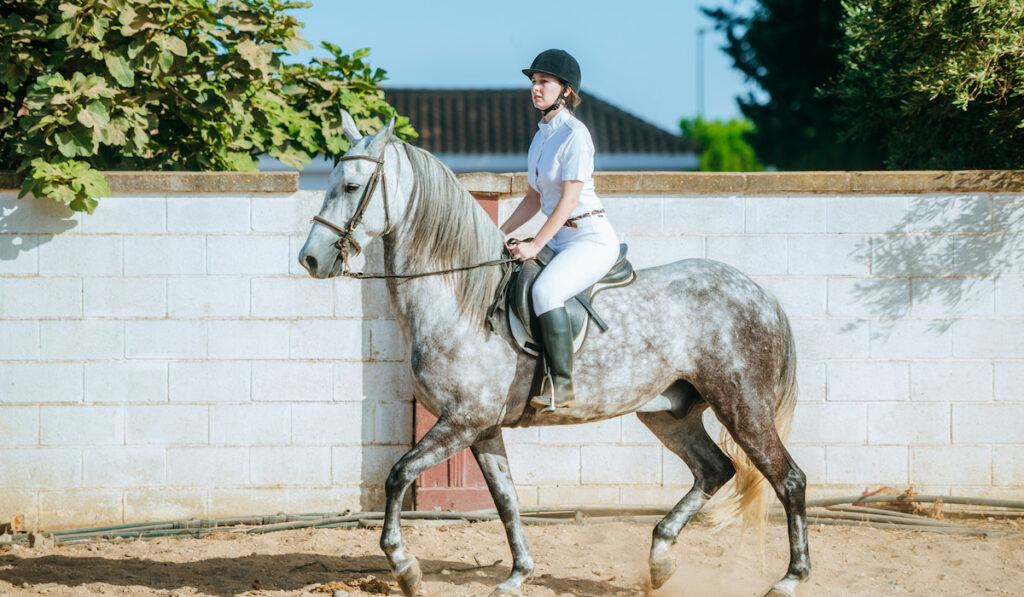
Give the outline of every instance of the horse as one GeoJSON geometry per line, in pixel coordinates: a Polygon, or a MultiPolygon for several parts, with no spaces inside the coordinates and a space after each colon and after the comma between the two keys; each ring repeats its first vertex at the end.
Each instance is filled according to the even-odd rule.
{"type": "MultiPolygon", "coordinates": [[[[523,583],[532,578],[534,562],[524,535],[502,435],[503,428],[516,424],[530,390],[535,359],[518,350],[506,326],[491,332],[485,325],[486,313],[500,281],[504,236],[446,166],[426,151],[393,138],[394,117],[377,134],[362,136],[351,116],[343,112],[343,130],[352,147],[331,172],[324,202],[298,258],[314,279],[348,274],[348,259],[368,243],[380,238],[390,303],[407,345],[415,399],[438,418],[433,427],[394,464],[386,481],[385,519],[379,543],[404,595],[416,595],[423,579],[420,567],[403,538],[400,523],[402,496],[420,474],[469,446],[479,465],[507,535],[514,563],[510,575],[494,588],[490,597],[520,596],[523,583]]],[[[689,259],[638,271],[634,283],[597,294],[593,305],[608,325],[607,332],[590,334],[574,359],[575,406],[534,416],[535,425],[577,424],[633,413],[693,471],[693,486],[654,528],[649,558],[651,587],[661,587],[675,571],[676,561],[670,550],[684,526],[719,489],[735,476],[733,511],[765,528],[769,484],[785,509],[791,556],[786,574],[770,588],[764,597],[791,597],[810,572],[805,505],[806,478],[784,446],[796,401],[795,350],[789,323],[777,300],[751,279],[728,265],[706,259],[689,259]],[[711,439],[701,417],[709,407],[723,426],[723,447],[711,439]]]]}

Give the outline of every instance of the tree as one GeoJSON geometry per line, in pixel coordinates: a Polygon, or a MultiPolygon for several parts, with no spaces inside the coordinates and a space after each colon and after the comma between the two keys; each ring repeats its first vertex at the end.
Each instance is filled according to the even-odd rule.
{"type": "Polygon", "coordinates": [[[693,120],[685,119],[681,121],[682,136],[692,140],[700,146],[699,171],[721,171],[738,172],[763,170],[763,166],[758,159],[752,147],[744,140],[744,135],[753,132],[754,126],[748,119],[736,118],[726,122],[716,121],[706,121],[699,117],[693,120]]]}
{"type": "Polygon", "coordinates": [[[842,14],[841,0],[761,0],[752,14],[742,14],[736,10],[703,9],[726,35],[727,43],[724,49],[741,72],[760,87],[768,97],[752,94],[738,100],[742,113],[753,122],[755,129],[746,136],[762,162],[782,170],[855,169],[878,168],[883,162],[873,138],[864,138],[854,141],[840,139],[841,126],[832,119],[839,101],[834,97],[821,95],[818,90],[831,81],[840,71],[838,44],[841,38],[840,21],[842,14]]]}
{"type": "Polygon", "coordinates": [[[828,94],[839,101],[838,114],[849,136],[856,139],[881,139],[888,167],[910,169],[1024,169],[1024,31],[1024,3],[1001,0],[850,0],[842,23],[845,34],[841,58],[844,68],[828,94]]]}
{"type": "MultiPolygon", "coordinates": [[[[257,155],[267,153],[297,167],[319,152],[335,158],[349,148],[341,129],[340,109],[347,109],[362,127],[374,129],[393,113],[377,86],[387,74],[366,64],[367,49],[346,56],[337,46],[322,44],[331,56],[305,65],[286,65],[282,58],[310,45],[300,35],[301,24],[287,11],[310,4],[275,0],[95,0],[90,1],[24,0],[3,3],[0,15],[0,158],[25,176],[21,192],[68,203],[74,210],[91,212],[109,190],[99,170],[132,169],[165,170],[255,170],[257,155]]],[[[416,136],[406,119],[400,117],[396,131],[401,137],[416,136]]]]}

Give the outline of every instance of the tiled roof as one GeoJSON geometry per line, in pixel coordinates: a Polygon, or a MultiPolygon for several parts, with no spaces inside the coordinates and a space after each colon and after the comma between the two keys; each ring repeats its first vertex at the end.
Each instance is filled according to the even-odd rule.
{"type": "MultiPolygon", "coordinates": [[[[421,136],[411,143],[434,153],[482,154],[525,154],[536,131],[540,113],[531,105],[529,89],[485,90],[453,89],[412,89],[386,88],[385,98],[400,114],[408,116],[421,136]]],[[[575,115],[589,128],[597,151],[601,153],[674,154],[694,152],[693,144],[642,120],[590,94],[584,94],[575,115]]]]}

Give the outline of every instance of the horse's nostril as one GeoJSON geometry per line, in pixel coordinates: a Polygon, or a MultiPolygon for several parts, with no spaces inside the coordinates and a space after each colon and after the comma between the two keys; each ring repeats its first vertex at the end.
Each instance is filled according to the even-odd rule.
{"type": "Polygon", "coordinates": [[[318,263],[315,257],[311,256],[312,255],[307,255],[304,259],[304,263],[307,269],[312,273],[317,270],[318,263]]]}

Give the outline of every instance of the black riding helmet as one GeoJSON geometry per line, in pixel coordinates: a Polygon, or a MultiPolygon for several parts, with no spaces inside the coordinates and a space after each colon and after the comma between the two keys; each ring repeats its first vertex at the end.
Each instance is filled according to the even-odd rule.
{"type": "Polygon", "coordinates": [[[542,52],[536,56],[530,67],[521,71],[530,79],[534,73],[538,72],[554,76],[578,94],[581,82],[581,72],[578,62],[566,51],[559,49],[550,49],[542,52]]]}

